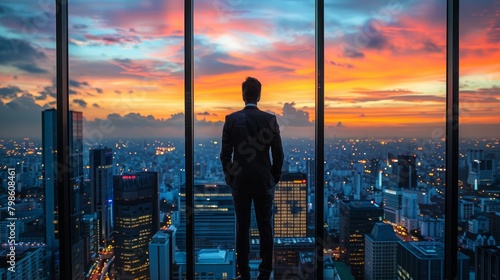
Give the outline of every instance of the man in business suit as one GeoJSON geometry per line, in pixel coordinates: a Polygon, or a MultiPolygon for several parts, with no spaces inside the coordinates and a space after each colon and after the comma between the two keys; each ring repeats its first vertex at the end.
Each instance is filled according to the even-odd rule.
{"type": "Polygon", "coordinates": [[[269,279],[272,271],[273,245],[273,222],[272,217],[275,186],[280,179],[284,156],[278,123],[275,115],[261,111],[257,106],[261,93],[261,83],[255,78],[249,77],[242,83],[242,96],[245,103],[245,108],[226,116],[222,134],[222,147],[220,156],[226,183],[231,187],[235,209],[237,226],[236,233],[236,247],[238,271],[240,275],[235,279],[250,280],[249,260],[250,246],[249,233],[251,213],[251,204],[253,200],[260,239],[260,256],[262,261],[259,267],[259,279],[269,279]],[[272,162],[270,156],[269,151],[271,149],[272,162]]]}

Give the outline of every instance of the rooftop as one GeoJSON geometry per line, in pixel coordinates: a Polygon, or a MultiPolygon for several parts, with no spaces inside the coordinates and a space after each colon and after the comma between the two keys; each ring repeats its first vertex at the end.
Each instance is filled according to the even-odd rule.
{"type": "Polygon", "coordinates": [[[371,238],[375,241],[400,241],[400,240],[396,235],[394,232],[394,227],[393,229],[392,225],[379,222],[376,222],[370,234],[367,234],[367,238],[371,238]]]}
{"type": "Polygon", "coordinates": [[[226,253],[228,253],[224,250],[214,249],[204,249],[200,250],[197,256],[197,263],[203,263],[220,264],[225,263],[226,257],[226,253]]]}

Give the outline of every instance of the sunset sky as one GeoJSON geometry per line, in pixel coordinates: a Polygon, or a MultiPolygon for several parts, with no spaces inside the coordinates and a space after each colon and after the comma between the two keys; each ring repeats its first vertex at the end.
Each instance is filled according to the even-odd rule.
{"type": "MultiPolygon", "coordinates": [[[[430,137],[444,136],[445,120],[446,0],[375,1],[371,0],[327,0],[325,4],[325,133],[327,137],[385,137],[404,136],[430,137]]],[[[182,137],[184,123],[183,2],[170,0],[71,0],[69,20],[70,52],[70,108],[84,114],[86,134],[101,132],[110,137],[182,137]],[[103,131],[102,125],[106,120],[113,130],[103,131]]],[[[277,114],[285,137],[313,137],[315,106],[314,97],[315,77],[314,0],[255,1],[245,0],[195,0],[195,136],[219,137],[222,122],[227,113],[242,108],[241,83],[247,75],[258,78],[264,84],[259,108],[277,114]]],[[[41,110],[55,106],[55,14],[53,1],[4,0],[0,5],[0,138],[23,137],[41,138],[41,110]]],[[[461,136],[500,137],[500,2],[492,0],[461,1],[460,74],[461,136]]]]}

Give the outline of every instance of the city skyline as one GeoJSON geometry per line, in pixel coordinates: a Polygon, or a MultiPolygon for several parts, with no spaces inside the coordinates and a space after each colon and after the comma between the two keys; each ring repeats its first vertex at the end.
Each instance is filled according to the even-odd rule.
{"type": "MultiPolygon", "coordinates": [[[[344,3],[325,1],[325,135],[343,137],[365,136],[384,137],[444,137],[445,115],[445,49],[446,13],[445,4],[435,0],[423,1],[354,2],[344,3]]],[[[72,110],[85,112],[84,126],[90,131],[97,129],[107,136],[122,137],[141,135],[182,137],[184,128],[183,99],[183,8],[180,2],[152,0],[138,3],[131,1],[117,9],[113,5],[75,1],[70,2],[70,106],[72,110]],[[108,130],[102,128],[103,124],[110,126],[108,130]]],[[[240,87],[245,76],[255,76],[263,82],[261,108],[278,115],[283,137],[314,136],[314,6],[312,1],[253,3],[246,1],[208,1],[195,4],[195,97],[196,135],[219,137],[224,115],[243,106],[240,87]]],[[[0,7],[0,46],[0,74],[0,105],[1,137],[40,137],[40,111],[55,106],[55,18],[52,5],[44,2],[5,1],[0,7]]],[[[460,73],[461,132],[465,136],[492,137],[500,128],[500,69],[495,58],[500,58],[498,25],[500,5],[494,1],[462,1],[460,73]]]]}
{"type": "MultiPolygon", "coordinates": [[[[330,142],[325,150],[325,226],[332,243],[324,244],[329,253],[325,255],[340,260],[356,244],[342,245],[341,229],[348,225],[352,228],[357,224],[367,225],[360,216],[359,223],[343,219],[340,203],[365,204],[384,213],[383,221],[391,226],[400,240],[415,241],[447,242],[444,233],[444,163],[445,151],[443,141],[402,139],[386,142],[369,139],[337,139],[330,142]],[[416,155],[418,192],[409,186],[398,187],[398,181],[403,170],[395,163],[395,154],[416,155]]],[[[499,212],[498,173],[500,166],[497,161],[500,138],[495,140],[481,139],[465,141],[460,145],[464,155],[459,162],[459,211],[458,220],[461,228],[459,232],[460,251],[467,254],[467,258],[473,259],[474,246],[494,244],[498,237],[499,212]],[[494,158],[495,164],[486,165],[480,176],[474,168],[468,168],[470,163],[494,158]],[[478,188],[470,179],[486,177],[493,173],[492,181],[478,180],[478,188]],[[473,243],[477,235],[481,243],[473,243]]],[[[135,141],[106,141],[100,146],[112,147],[114,177],[129,182],[145,172],[158,174],[156,186],[160,194],[154,201],[160,200],[160,208],[146,213],[160,213],[159,217],[171,217],[163,220],[177,228],[176,238],[177,242],[183,237],[182,206],[187,202],[177,201],[182,196],[184,156],[182,140],[164,142],[160,140],[144,139],[135,141]]],[[[5,152],[4,166],[20,165],[16,169],[19,198],[16,202],[20,214],[38,219],[36,215],[43,215],[33,209],[34,198],[44,191],[38,181],[43,180],[40,144],[27,140],[20,142],[10,141],[4,144],[0,139],[0,151],[5,152]]],[[[206,140],[196,144],[199,149],[194,155],[194,180],[203,188],[213,189],[215,183],[224,181],[218,157],[221,142],[206,140]]],[[[314,144],[313,139],[290,139],[284,146],[289,175],[294,174],[302,176],[301,184],[308,186],[303,180],[308,177],[310,170],[310,153],[314,144]]],[[[296,267],[301,259],[289,258],[290,254],[312,244],[312,238],[307,244],[295,238],[275,239],[277,249],[275,257],[280,262],[275,265],[275,273],[296,273],[290,267],[296,267]],[[295,247],[286,247],[293,243],[295,247]]],[[[109,270],[110,256],[117,253],[119,241],[115,239],[112,251],[100,252],[94,261],[85,260],[85,271],[94,278],[109,270]]],[[[206,208],[197,207],[194,216],[204,218],[205,209],[218,210],[229,215],[231,210],[218,203],[224,194],[215,190],[205,191],[201,198],[206,208]]],[[[214,212],[215,219],[204,219],[215,223],[201,223],[196,221],[195,234],[210,236],[215,231],[214,224],[229,220],[214,212]]],[[[86,142],[83,149],[83,181],[90,185],[92,144],[86,142]]],[[[40,225],[26,221],[19,228],[18,242],[41,242],[30,233],[40,225]]],[[[277,207],[292,215],[299,209],[292,199],[286,202],[290,207],[277,207]]],[[[171,267],[173,273],[182,273],[182,253],[175,261],[181,268],[171,267]]],[[[308,212],[315,209],[318,205],[307,203],[308,212]]],[[[309,193],[306,201],[314,201],[314,193],[309,193]]],[[[363,233],[356,233],[352,236],[359,240],[363,233]]],[[[356,253],[353,257],[360,260],[362,256],[356,253]]],[[[196,270],[201,270],[203,266],[197,263],[196,270]]],[[[398,250],[396,262],[401,263],[398,250]]],[[[201,245],[201,238],[197,238],[196,244],[201,245]]],[[[442,261],[442,254],[434,257],[442,261]]],[[[369,233],[370,228],[366,228],[364,233],[369,233]]],[[[114,186],[115,192],[121,186],[114,186]]],[[[478,270],[471,267],[470,272],[478,270]]],[[[369,214],[374,211],[362,211],[369,214]]],[[[213,237],[207,240],[217,241],[213,237]]]]}

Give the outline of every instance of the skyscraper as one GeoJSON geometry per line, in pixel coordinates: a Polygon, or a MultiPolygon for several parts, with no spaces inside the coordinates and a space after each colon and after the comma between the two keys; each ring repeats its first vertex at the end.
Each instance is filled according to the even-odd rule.
{"type": "Polygon", "coordinates": [[[309,189],[313,189],[315,187],[316,177],[316,171],[315,160],[313,159],[308,159],[306,162],[306,170],[308,187],[309,189]]]}
{"type": "Polygon", "coordinates": [[[115,267],[118,279],[150,279],[148,248],[149,243],[159,228],[159,181],[157,172],[138,172],[136,173],[113,176],[114,196],[114,217],[115,267]]]}
{"type": "Polygon", "coordinates": [[[173,232],[168,230],[160,230],[153,236],[152,240],[149,244],[150,270],[150,278],[157,280],[168,280],[172,279],[172,269],[171,265],[174,260],[174,256],[175,244],[173,244],[173,232]]]}
{"type": "Polygon", "coordinates": [[[489,212],[489,230],[492,235],[495,239],[498,245],[499,243],[500,245],[500,212],[489,212]]]}
{"type": "MultiPolygon", "coordinates": [[[[42,142],[43,152],[42,159],[45,196],[46,240],[47,248],[56,254],[59,248],[58,209],[58,191],[57,189],[58,171],[69,172],[70,176],[70,202],[71,213],[70,213],[72,253],[73,279],[83,279],[83,241],[81,236],[82,218],[81,192],[83,181],[83,130],[82,123],[83,117],[81,112],[69,111],[69,139],[70,167],[57,167],[57,112],[54,108],[42,111],[42,142]]],[[[57,265],[53,270],[58,270],[57,265]]]]}
{"type": "Polygon", "coordinates": [[[113,158],[112,149],[108,148],[104,148],[102,149],[92,149],[89,154],[90,170],[90,180],[91,204],[95,208],[90,211],[92,212],[97,211],[97,223],[99,243],[100,246],[107,247],[108,242],[112,239],[112,235],[113,231],[112,224],[113,180],[112,166],[113,158]]]}
{"type": "Polygon", "coordinates": [[[381,222],[377,222],[370,233],[365,235],[365,280],[386,279],[396,279],[397,265],[397,252],[398,242],[401,241],[395,234],[392,226],[381,222]]]}
{"type": "Polygon", "coordinates": [[[475,259],[476,279],[481,280],[498,279],[500,276],[500,246],[477,246],[475,254],[475,259]]]}
{"type": "Polygon", "coordinates": [[[87,214],[87,213],[83,215],[82,224],[82,234],[84,245],[84,264],[89,264],[93,259],[93,258],[97,257],[98,250],[98,246],[97,221],[97,213],[95,212],[92,214],[87,214]]]}
{"type": "MultiPolygon", "coordinates": [[[[397,279],[408,280],[423,280],[444,279],[444,273],[446,264],[444,261],[444,244],[440,242],[433,242],[422,241],[418,242],[399,242],[397,254],[398,260],[397,268],[399,277],[397,279]]],[[[458,272],[458,276],[457,280],[469,280],[469,257],[458,251],[458,267],[456,268],[458,272]]]]}
{"type": "Polygon", "coordinates": [[[58,223],[56,222],[58,218],[57,179],[57,121],[56,117],[57,111],[53,109],[42,111],[42,149],[43,181],[45,193],[46,241],[47,248],[58,248],[58,223]]]}
{"type": "Polygon", "coordinates": [[[399,224],[403,226],[408,230],[413,230],[418,228],[419,208],[419,204],[429,204],[430,200],[430,196],[429,192],[410,189],[403,189],[402,192],[401,217],[399,224]]]}
{"type": "Polygon", "coordinates": [[[339,235],[341,248],[345,249],[345,253],[342,257],[346,263],[350,266],[351,272],[356,279],[364,279],[365,275],[364,270],[364,262],[365,244],[364,235],[371,232],[376,222],[382,221],[383,213],[383,209],[376,206],[370,201],[366,201],[362,200],[358,201],[349,201],[343,200],[340,205],[340,226],[339,235]]]}
{"type": "Polygon", "coordinates": [[[398,155],[396,173],[395,175],[398,188],[405,189],[417,189],[417,180],[416,159],[416,155],[398,155]]]}
{"type": "Polygon", "coordinates": [[[492,159],[487,157],[483,150],[467,150],[467,165],[469,173],[467,179],[467,183],[471,186],[476,190],[480,187],[490,186],[491,184],[495,182],[494,168],[494,164],[492,159]]]}
{"type": "MultiPolygon", "coordinates": [[[[9,258],[8,253],[5,249],[0,251],[0,279],[18,280],[35,279],[45,279],[42,272],[44,268],[44,256],[45,252],[43,247],[34,247],[26,249],[21,247],[16,249],[15,272],[9,271],[10,266],[6,263],[9,258]]],[[[55,277],[50,279],[56,279],[55,277]]]]}
{"type": "MultiPolygon", "coordinates": [[[[306,238],[275,238],[274,243],[274,279],[296,279],[299,273],[299,266],[301,262],[301,253],[314,253],[314,238],[310,237],[306,238]]],[[[308,273],[314,275],[311,270],[308,273]]]]}
{"type": "MultiPolygon", "coordinates": [[[[221,184],[196,184],[194,187],[194,202],[195,248],[200,249],[212,249],[216,248],[227,249],[231,249],[235,248],[235,229],[236,225],[235,220],[234,204],[232,199],[231,190],[229,186],[221,184]]],[[[180,224],[176,236],[176,245],[181,250],[185,250],[186,242],[185,229],[186,219],[186,213],[185,209],[186,205],[185,188],[185,184],[181,188],[181,194],[179,198],[180,224]]]]}
{"type": "Polygon", "coordinates": [[[279,182],[276,187],[274,202],[274,235],[276,238],[281,237],[307,237],[307,178],[305,173],[283,173],[279,182]]]}
{"type": "Polygon", "coordinates": [[[401,219],[402,203],[402,191],[398,189],[386,188],[383,192],[383,201],[384,215],[385,219],[392,223],[399,224],[401,219]]]}

